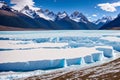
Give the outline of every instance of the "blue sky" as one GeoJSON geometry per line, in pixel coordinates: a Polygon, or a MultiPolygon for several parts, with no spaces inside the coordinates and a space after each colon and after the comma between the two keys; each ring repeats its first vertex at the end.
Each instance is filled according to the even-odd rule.
{"type": "Polygon", "coordinates": [[[17,7],[24,4],[27,5],[38,7],[42,8],[43,10],[48,9],[51,11],[55,12],[56,13],[60,11],[61,12],[65,11],[69,14],[74,13],[72,12],[77,11],[81,12],[90,19],[93,20],[100,18],[104,16],[109,16],[116,17],[120,12],[120,0],[10,0],[12,1],[8,0],[4,0],[10,4],[14,4],[13,3],[19,6],[17,6],[17,7]]]}

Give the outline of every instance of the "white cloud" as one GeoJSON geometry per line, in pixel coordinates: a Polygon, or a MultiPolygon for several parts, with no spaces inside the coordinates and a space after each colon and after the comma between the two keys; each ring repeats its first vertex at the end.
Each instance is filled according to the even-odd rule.
{"type": "Polygon", "coordinates": [[[97,17],[97,15],[95,14],[91,15],[94,17],[97,17]]]}
{"type": "Polygon", "coordinates": [[[24,6],[28,5],[31,9],[39,9],[36,7],[34,7],[34,3],[33,0],[11,0],[11,4],[16,4],[12,7],[17,10],[21,10],[24,6]]]}
{"type": "Polygon", "coordinates": [[[120,1],[117,2],[111,3],[106,3],[98,4],[98,5],[102,10],[110,12],[114,12],[118,10],[115,8],[120,7],[120,1]]]}

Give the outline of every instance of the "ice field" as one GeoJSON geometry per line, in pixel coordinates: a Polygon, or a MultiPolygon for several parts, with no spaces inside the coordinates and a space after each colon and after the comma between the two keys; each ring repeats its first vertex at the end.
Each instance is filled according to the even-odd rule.
{"type": "Polygon", "coordinates": [[[11,80],[15,78],[19,78],[28,76],[40,74],[48,72],[51,70],[62,68],[68,68],[75,65],[83,66],[84,65],[91,65],[100,62],[104,62],[120,57],[120,32],[118,31],[88,31],[83,31],[79,30],[75,31],[73,30],[69,31],[65,31],[63,30],[59,31],[55,30],[57,31],[1,31],[0,34],[0,80],[6,79],[11,80]]]}

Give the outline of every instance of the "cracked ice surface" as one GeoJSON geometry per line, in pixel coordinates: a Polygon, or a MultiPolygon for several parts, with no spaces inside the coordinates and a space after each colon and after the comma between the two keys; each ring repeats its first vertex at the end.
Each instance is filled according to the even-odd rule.
{"type": "MultiPolygon", "coordinates": [[[[27,71],[31,70],[31,71],[35,70],[48,69],[62,68],[67,66],[76,65],[89,64],[89,63],[93,64],[98,61],[100,61],[104,62],[106,59],[115,57],[116,54],[114,50],[119,51],[120,51],[120,32],[118,31],[72,31],[44,31],[38,32],[40,31],[34,32],[35,31],[22,32],[16,31],[16,32],[2,31],[4,32],[0,32],[0,45],[1,43],[0,50],[0,71],[4,71],[5,70],[9,71],[10,70],[17,71],[21,70],[22,71],[27,71]]],[[[15,72],[13,76],[12,73],[5,75],[1,72],[0,77],[0,79],[5,78],[9,80],[17,77],[17,78],[39,74],[45,73],[45,71],[41,71],[37,73],[32,72],[27,74],[22,74],[19,76],[15,72]],[[2,74],[2,78],[1,76],[2,74]]]]}

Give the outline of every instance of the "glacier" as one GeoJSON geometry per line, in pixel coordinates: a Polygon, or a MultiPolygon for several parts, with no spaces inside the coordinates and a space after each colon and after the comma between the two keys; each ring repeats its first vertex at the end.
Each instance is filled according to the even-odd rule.
{"type": "MultiPolygon", "coordinates": [[[[28,71],[28,72],[36,70],[43,70],[39,72],[41,72],[57,69],[65,68],[67,67],[68,68],[72,66],[79,66],[90,65],[95,64],[99,62],[101,63],[105,61],[116,57],[117,51],[119,55],[120,49],[120,43],[119,39],[120,39],[119,37],[116,37],[120,35],[120,33],[119,32],[109,31],[99,31],[95,32],[85,31],[78,31],[80,30],[74,32],[72,31],[46,31],[38,32],[40,31],[33,32],[35,31],[21,32],[10,32],[8,31],[4,32],[0,32],[0,45],[1,43],[0,50],[0,80],[3,80],[2,72],[6,72],[5,73],[10,71],[19,72],[24,72],[28,71]],[[113,34],[114,32],[114,36],[113,34]]],[[[9,80],[15,78],[15,75],[13,76],[12,77],[10,73],[9,75],[11,76],[5,76],[3,77],[9,80]]],[[[25,74],[21,76],[16,75],[19,77],[31,76],[29,75],[31,74],[25,74]]],[[[33,76],[36,73],[32,73],[33,76]]]]}
{"type": "MultiPolygon", "coordinates": [[[[3,58],[5,57],[1,58],[2,63],[1,61],[0,66],[0,71],[26,71],[41,70],[47,70],[51,69],[62,68],[67,66],[76,65],[89,64],[95,62],[104,60],[103,59],[103,57],[110,58],[114,57],[113,49],[109,49],[112,47],[107,48],[105,47],[106,48],[101,48],[99,45],[98,47],[94,48],[101,51],[99,52],[100,51],[96,51],[96,53],[92,53],[88,55],[89,54],[80,54],[73,56],[75,54],[67,53],[62,54],[58,49],[55,50],[55,55],[54,53],[50,54],[48,50],[48,53],[39,54],[37,53],[35,54],[29,53],[28,57],[25,58],[24,56],[23,58],[24,55],[28,55],[26,54],[20,55],[21,53],[20,54],[14,53],[16,54],[11,54],[15,56],[15,57],[19,55],[20,56],[22,56],[21,58],[19,61],[19,59],[17,60],[18,59],[13,59],[13,61],[9,62],[11,61],[8,61],[12,59],[7,60],[3,60],[6,58],[3,58]],[[32,58],[29,57],[36,57],[32,59],[32,58]],[[46,56],[42,54],[47,54],[46,56]],[[37,59],[36,55],[37,57],[38,55],[38,61],[37,59]],[[22,59],[23,59],[27,61],[22,61],[23,60],[22,59]],[[58,53],[57,52],[56,54],[57,50],[59,51],[58,53]],[[54,57],[54,55],[56,56],[58,57],[54,57]],[[57,55],[61,55],[62,56],[59,56],[57,55]],[[52,57],[49,56],[52,55],[52,57]],[[41,56],[41,61],[40,59],[41,56]],[[34,60],[32,61],[29,60],[34,60]],[[20,61],[22,62],[17,62],[20,61]],[[47,57],[48,55],[48,59],[47,57]],[[28,60],[26,59],[28,58],[28,60]],[[84,56],[81,56],[82,55],[84,56]],[[59,53],[60,52],[60,54],[59,53]]],[[[2,56],[0,57],[5,56],[6,53],[3,53],[3,55],[0,55],[2,56]]],[[[93,49],[91,48],[82,48],[85,49],[93,49]]],[[[24,49],[24,52],[28,51],[27,52],[29,51],[27,50],[25,51],[24,49]]],[[[65,52],[65,50],[62,51],[61,49],[62,52],[65,52]]],[[[80,51],[79,49],[81,48],[78,48],[79,52],[80,51]]],[[[68,51],[67,49],[68,53],[71,49],[68,51]]],[[[41,50],[44,51],[44,50],[45,49],[41,50]]],[[[35,51],[34,49],[33,52],[35,51]]],[[[92,51],[94,52],[94,50],[92,51]]],[[[9,55],[7,55],[9,56],[11,55],[9,55]]],[[[7,53],[8,54],[10,53],[7,53]]]]}

